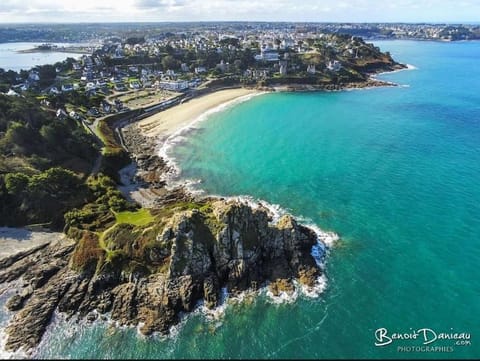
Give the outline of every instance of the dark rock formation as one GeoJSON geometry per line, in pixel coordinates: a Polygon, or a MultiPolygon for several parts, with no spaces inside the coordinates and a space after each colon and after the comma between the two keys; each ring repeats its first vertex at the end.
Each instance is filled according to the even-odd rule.
{"type": "Polygon", "coordinates": [[[77,316],[91,321],[108,312],[121,325],[141,325],[140,330],[145,334],[156,332],[167,333],[172,325],[178,323],[180,313],[191,312],[200,300],[204,300],[206,307],[213,308],[218,305],[221,289],[225,287],[233,294],[268,284],[273,294],[294,291],[293,279],[312,287],[321,272],[311,254],[312,246],[318,241],[314,231],[299,224],[290,216],[284,216],[275,224],[271,224],[272,218],[267,209],[260,205],[255,208],[241,202],[212,198],[197,200],[183,188],[167,190],[161,176],[169,169],[165,161],[156,155],[154,139],[144,138],[132,124],[122,136],[137,167],[136,182],[155,195],[155,207],[151,211],[156,221],[145,226],[118,224],[103,232],[102,236],[87,230],[76,230],[79,239],[75,242],[59,241],[0,260],[0,284],[20,280],[20,289],[7,303],[7,308],[17,312],[6,329],[7,337],[6,350],[31,349],[39,343],[53,314],[57,310],[68,317],[77,316]]]}
{"type": "MultiPolygon", "coordinates": [[[[111,318],[123,325],[135,325],[142,323],[141,332],[149,334],[155,331],[166,333],[172,325],[178,322],[180,312],[191,312],[198,302],[204,298],[206,306],[212,308],[217,306],[222,286],[234,293],[258,287],[271,280],[274,293],[293,290],[292,279],[298,279],[307,284],[320,275],[310,251],[318,239],[313,231],[299,224],[290,216],[284,216],[274,225],[269,223],[270,216],[265,208],[259,207],[255,209],[238,201],[215,200],[207,202],[201,209],[193,209],[173,212],[161,219],[156,232],[150,234],[150,246],[130,248],[119,261],[107,262],[104,257],[98,258],[97,264],[80,270],[73,268],[69,259],[82,247],[69,243],[55,243],[22,257],[3,264],[0,270],[0,279],[7,281],[22,278],[22,289],[8,301],[8,307],[12,310],[18,310],[7,328],[7,349],[31,348],[38,345],[55,309],[69,316],[76,314],[89,320],[95,319],[94,309],[100,313],[111,312],[111,318]],[[131,267],[132,263],[139,264],[143,260],[144,264],[131,267]]],[[[130,227],[123,227],[121,232],[136,232],[130,227]]],[[[132,237],[131,243],[141,243],[139,239],[132,237]]],[[[115,242],[106,237],[104,243],[115,242]]],[[[123,237],[119,230],[116,237],[123,237]]]]}

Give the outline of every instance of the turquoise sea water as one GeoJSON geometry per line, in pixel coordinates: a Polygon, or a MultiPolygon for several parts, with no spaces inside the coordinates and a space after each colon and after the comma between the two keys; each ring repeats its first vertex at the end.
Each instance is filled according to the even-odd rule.
{"type": "Polygon", "coordinates": [[[437,358],[480,357],[480,281],[477,273],[480,262],[480,48],[480,42],[445,43],[402,41],[377,43],[400,61],[414,65],[418,69],[380,76],[407,86],[331,93],[288,93],[263,95],[212,116],[173,151],[185,179],[202,179],[200,187],[209,193],[225,195],[248,195],[279,205],[294,215],[303,217],[324,229],[336,231],[341,238],[329,253],[326,266],[327,288],[318,299],[300,297],[295,303],[275,305],[262,296],[252,302],[229,306],[220,321],[208,321],[200,313],[188,317],[176,336],[166,340],[138,337],[135,329],[114,330],[103,324],[74,326],[57,321],[51,327],[36,357],[159,358],[385,358],[437,358]],[[427,345],[442,352],[417,352],[415,348],[422,346],[422,340],[399,340],[382,347],[375,347],[375,329],[386,328],[389,334],[428,328],[438,333],[465,332],[471,334],[470,345],[457,347],[454,340],[438,340],[427,345]]]}

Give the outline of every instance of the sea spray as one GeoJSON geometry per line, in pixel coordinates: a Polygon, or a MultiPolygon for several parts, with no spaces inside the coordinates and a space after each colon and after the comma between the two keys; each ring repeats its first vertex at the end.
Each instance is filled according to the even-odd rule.
{"type": "Polygon", "coordinates": [[[16,291],[20,286],[20,281],[17,280],[4,284],[2,290],[0,290],[0,308],[2,308],[2,312],[0,320],[0,359],[14,359],[27,358],[28,356],[27,352],[21,349],[17,351],[13,352],[6,351],[5,347],[7,339],[6,328],[7,325],[14,313],[7,310],[6,306],[7,300],[16,293],[16,291]]]}
{"type": "MultiPolygon", "coordinates": [[[[272,192],[279,192],[272,198],[262,188],[255,192],[258,183],[268,181],[267,176],[245,187],[208,185],[220,193],[249,194],[291,207],[296,215],[306,214],[318,224],[341,230],[346,247],[335,251],[335,257],[326,257],[328,290],[316,299],[300,299],[294,304],[264,306],[264,297],[258,297],[251,306],[227,312],[223,326],[213,335],[205,329],[203,316],[192,319],[176,339],[161,343],[156,336],[147,343],[129,331],[114,348],[104,334],[87,327],[71,347],[60,343],[48,345],[46,352],[38,355],[47,358],[88,358],[88,348],[97,348],[96,358],[146,358],[150,359],[303,358],[329,359],[344,358],[390,358],[398,356],[395,348],[373,346],[375,328],[392,325],[397,329],[408,331],[411,326],[443,328],[439,323],[454,324],[473,332],[477,329],[471,315],[480,314],[475,274],[480,259],[477,244],[479,229],[479,180],[478,124],[474,115],[478,104],[478,90],[480,47],[478,42],[409,42],[397,40],[387,43],[388,49],[402,56],[402,60],[416,64],[421,71],[400,73],[391,77],[398,82],[412,84],[410,89],[396,88],[338,94],[302,95],[295,103],[310,97],[298,115],[296,139],[304,139],[312,134],[325,134],[324,142],[304,142],[303,147],[312,148],[317,167],[310,167],[309,159],[299,157],[294,147],[283,155],[287,161],[294,158],[300,165],[305,164],[303,178],[312,180],[312,184],[289,182],[288,167],[278,169],[282,172],[269,174],[272,192]],[[301,122],[312,110],[319,115],[315,122],[301,122]],[[295,187],[295,195],[280,193],[290,184],[295,187]],[[411,269],[427,270],[412,277],[411,269]],[[452,244],[462,245],[451,252],[452,244]]],[[[463,346],[443,357],[479,359],[479,347],[463,346]]],[[[290,123],[288,129],[280,129],[275,138],[291,136],[290,123]]],[[[272,108],[272,115],[277,125],[281,125],[281,115],[272,108]]],[[[61,337],[62,329],[55,329],[56,333],[61,337]]],[[[204,178],[205,188],[211,180],[204,178]]]]}
{"type": "MultiPolygon", "coordinates": [[[[192,131],[198,130],[197,124],[206,120],[213,114],[223,111],[265,93],[252,94],[240,97],[220,105],[207,111],[195,119],[189,124],[168,137],[159,150],[159,156],[163,158],[169,166],[170,171],[163,176],[169,189],[180,186],[185,187],[190,193],[200,197],[207,196],[206,192],[198,186],[202,183],[202,179],[180,179],[181,169],[178,165],[175,158],[170,154],[173,147],[187,141],[186,135],[192,131]]],[[[314,286],[301,285],[295,280],[295,291],[290,295],[284,292],[280,292],[278,296],[273,295],[265,285],[259,290],[259,293],[264,292],[272,302],[276,303],[293,302],[297,299],[300,293],[309,297],[317,297],[325,290],[327,283],[326,276],[322,273],[317,279],[314,286]]],[[[322,230],[309,219],[302,218],[297,218],[308,227],[314,231],[317,237],[317,244],[312,247],[311,255],[315,260],[316,264],[320,269],[324,270],[324,262],[328,249],[332,247],[339,237],[336,233],[322,230]]],[[[225,197],[220,195],[210,194],[209,196],[231,200],[246,204],[253,209],[257,209],[261,207],[266,209],[270,217],[270,225],[275,225],[282,216],[291,214],[288,210],[277,204],[272,204],[247,195],[225,197]]],[[[206,315],[214,316],[215,319],[225,312],[226,302],[221,302],[219,306],[213,311],[208,309],[201,302],[197,309],[201,311],[206,315]]],[[[243,298],[245,293],[241,292],[237,297],[243,298]]],[[[224,296],[227,300],[229,296],[227,292],[224,296]]]]}
{"type": "Polygon", "coordinates": [[[378,76],[384,75],[397,73],[405,71],[416,70],[419,68],[414,65],[410,64],[406,64],[406,67],[404,68],[394,70],[390,71],[386,71],[377,73],[371,78],[376,79],[375,77],[378,76]]]}

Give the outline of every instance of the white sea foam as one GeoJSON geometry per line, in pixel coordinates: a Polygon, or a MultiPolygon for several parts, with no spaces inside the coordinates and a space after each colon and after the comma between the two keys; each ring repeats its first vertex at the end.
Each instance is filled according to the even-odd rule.
{"type": "MultiPolygon", "coordinates": [[[[398,84],[394,82],[386,81],[382,79],[378,79],[377,76],[379,76],[396,73],[411,70],[415,70],[419,69],[415,66],[410,64],[406,64],[406,68],[398,69],[391,71],[389,71],[381,72],[371,76],[371,79],[384,82],[391,85],[397,86],[401,88],[409,88],[410,86],[411,85],[398,84]]],[[[373,88],[371,87],[367,87],[366,89],[373,88]]]]}
{"type": "Polygon", "coordinates": [[[15,357],[14,353],[6,351],[5,348],[7,337],[4,327],[1,327],[0,330],[0,359],[10,359],[15,357]]]}
{"type": "Polygon", "coordinates": [[[392,71],[388,71],[382,72],[375,74],[375,76],[387,74],[391,74],[406,71],[412,70],[416,70],[419,69],[415,66],[411,64],[406,64],[406,68],[397,69],[392,71]]]}
{"type": "Polygon", "coordinates": [[[14,352],[10,352],[5,350],[6,340],[7,342],[7,336],[4,328],[2,327],[0,330],[0,359],[21,359],[28,358],[29,354],[22,349],[19,350],[14,352]]]}
{"type": "MultiPolygon", "coordinates": [[[[213,309],[206,307],[203,300],[198,303],[192,313],[180,315],[180,322],[169,329],[169,335],[163,335],[155,332],[155,336],[163,340],[176,338],[187,321],[190,315],[201,314],[208,320],[215,323],[215,328],[220,327],[227,308],[232,304],[244,302],[246,298],[265,294],[267,301],[276,304],[293,303],[301,296],[316,298],[324,291],[327,285],[327,279],[323,273],[316,281],[313,287],[306,286],[294,280],[294,291],[290,293],[282,292],[277,296],[273,295],[266,284],[255,291],[250,290],[233,295],[229,294],[227,288],[222,288],[218,306],[213,309]]],[[[170,166],[173,170],[165,178],[170,189],[181,184],[178,179],[181,172],[173,157],[169,155],[171,148],[186,140],[186,133],[196,129],[196,124],[207,119],[210,115],[224,110],[232,106],[264,93],[258,93],[241,97],[209,110],[194,120],[190,124],[171,135],[163,144],[160,149],[159,154],[170,166]]],[[[323,269],[325,256],[328,249],[332,247],[340,237],[333,232],[328,232],[321,229],[310,220],[302,217],[297,217],[301,223],[306,225],[316,233],[318,243],[312,247],[312,255],[319,267],[323,269]]],[[[228,200],[234,200],[245,203],[254,209],[266,208],[271,218],[270,224],[275,224],[282,216],[291,214],[288,210],[277,204],[273,204],[255,198],[251,196],[232,196],[228,197],[216,195],[228,200]]],[[[60,325],[68,325],[71,333],[77,333],[79,328],[87,324],[95,324],[100,323],[114,325],[120,329],[128,329],[132,326],[121,326],[107,315],[108,320],[104,321],[99,317],[93,322],[82,319],[73,318],[68,321],[56,312],[48,328],[47,334],[60,325]]],[[[190,192],[197,194],[205,194],[205,192],[195,186],[203,182],[199,179],[182,180],[181,185],[185,186],[190,192]]],[[[22,354],[5,353],[0,350],[0,358],[7,358],[16,357],[22,354]]],[[[142,323],[134,327],[139,335],[142,323]]],[[[0,342],[4,340],[3,330],[0,330],[0,342]]],[[[48,341],[44,338],[40,345],[48,341]]]]}
{"type": "Polygon", "coordinates": [[[284,291],[279,292],[279,294],[275,295],[267,288],[265,293],[267,297],[268,302],[275,304],[283,304],[294,303],[297,299],[299,295],[299,290],[296,286],[294,290],[294,291],[289,293],[284,291]]]}
{"type": "MultiPolygon", "coordinates": [[[[194,119],[187,125],[179,129],[168,137],[161,146],[159,150],[158,155],[164,159],[171,170],[164,174],[163,178],[167,183],[167,188],[172,188],[179,185],[178,178],[181,174],[181,170],[175,161],[175,159],[171,154],[170,150],[176,145],[180,144],[186,140],[186,135],[189,133],[198,129],[198,124],[208,119],[213,114],[224,111],[236,105],[247,101],[253,98],[268,93],[266,92],[257,92],[259,93],[250,94],[239,97],[212,108],[203,113],[194,119]]],[[[182,181],[180,185],[184,185],[182,181]]]]}
{"type": "Polygon", "coordinates": [[[321,293],[323,293],[327,286],[327,280],[326,276],[323,274],[317,278],[314,285],[312,286],[308,286],[297,282],[296,286],[301,288],[300,289],[302,294],[307,297],[312,298],[318,298],[321,293]]]}
{"type": "Polygon", "coordinates": [[[274,304],[284,304],[293,303],[301,296],[309,298],[318,298],[325,290],[327,286],[327,280],[326,276],[322,273],[315,281],[314,286],[309,286],[301,283],[296,280],[293,281],[294,288],[294,292],[289,292],[281,291],[278,295],[274,295],[266,286],[263,291],[267,297],[267,301],[274,304]]]}
{"type": "MultiPolygon", "coordinates": [[[[190,192],[197,195],[206,195],[205,191],[197,187],[203,180],[197,179],[180,180],[181,168],[175,163],[176,159],[169,154],[172,147],[186,140],[185,136],[189,131],[194,130],[197,123],[206,120],[211,114],[222,111],[229,107],[252,98],[252,94],[237,99],[210,110],[199,117],[186,127],[181,129],[167,139],[161,148],[159,155],[165,158],[172,170],[165,179],[167,181],[169,188],[182,185],[190,192]]],[[[295,281],[295,291],[290,293],[282,292],[277,296],[273,295],[266,285],[256,292],[258,293],[265,293],[269,301],[276,304],[285,303],[292,303],[301,295],[308,297],[318,297],[325,289],[327,285],[327,278],[322,274],[316,281],[313,287],[302,285],[295,281]]],[[[322,230],[309,219],[302,217],[297,217],[301,223],[306,225],[316,233],[317,237],[317,244],[313,246],[311,254],[315,260],[318,267],[323,269],[325,257],[328,249],[334,246],[339,237],[336,233],[322,230]]],[[[244,203],[253,209],[266,208],[271,219],[269,223],[275,225],[282,216],[292,214],[288,210],[277,204],[272,204],[248,195],[232,196],[225,196],[213,194],[208,194],[211,196],[244,203]]],[[[226,289],[222,289],[224,300],[214,309],[209,309],[204,305],[203,301],[199,302],[194,312],[201,312],[207,319],[214,320],[219,320],[224,315],[225,310],[229,303],[236,302],[242,302],[247,295],[247,292],[243,292],[233,297],[229,295],[226,289]]],[[[253,293],[250,290],[248,294],[253,293]]]]}
{"type": "Polygon", "coordinates": [[[17,351],[13,352],[6,351],[5,347],[7,339],[6,329],[5,329],[7,325],[14,313],[7,310],[4,306],[7,300],[16,293],[16,290],[20,287],[21,281],[17,280],[5,284],[0,295],[1,299],[1,303],[0,307],[4,307],[2,311],[6,316],[0,325],[0,359],[12,359],[27,358],[28,354],[25,350],[21,349],[17,351]]]}

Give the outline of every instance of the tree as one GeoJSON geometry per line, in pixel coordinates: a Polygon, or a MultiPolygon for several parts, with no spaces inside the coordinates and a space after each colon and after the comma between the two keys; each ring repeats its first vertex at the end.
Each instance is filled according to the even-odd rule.
{"type": "Polygon", "coordinates": [[[184,55],[183,60],[184,58],[184,62],[188,64],[192,63],[196,59],[196,55],[194,51],[192,50],[188,50],[184,55]]]}
{"type": "Polygon", "coordinates": [[[19,122],[12,122],[9,126],[2,143],[6,147],[12,149],[16,149],[16,151],[26,155],[30,154],[29,150],[32,143],[33,133],[31,129],[23,124],[19,122]]]}
{"type": "Polygon", "coordinates": [[[130,37],[125,40],[126,44],[132,45],[139,44],[143,44],[145,41],[145,37],[141,36],[143,37],[130,37]]]}
{"type": "Polygon", "coordinates": [[[166,70],[170,69],[174,70],[178,69],[179,63],[178,65],[178,61],[172,56],[170,55],[166,55],[162,60],[162,65],[165,71],[166,70]]]}
{"type": "Polygon", "coordinates": [[[58,141],[62,141],[63,132],[60,130],[63,130],[61,126],[60,127],[58,123],[54,123],[50,124],[47,124],[41,127],[40,132],[40,134],[47,144],[54,144],[58,141]]]}
{"type": "Polygon", "coordinates": [[[28,190],[33,194],[40,194],[42,193],[47,196],[57,198],[73,192],[82,184],[81,180],[71,171],[60,167],[53,167],[37,175],[32,176],[28,184],[28,190]]]}
{"type": "Polygon", "coordinates": [[[170,54],[168,55],[173,55],[175,53],[175,49],[170,45],[168,43],[165,47],[165,49],[164,49],[166,53],[170,54]]]}
{"type": "Polygon", "coordinates": [[[29,177],[26,175],[22,173],[10,173],[5,176],[5,187],[8,194],[13,195],[18,195],[25,191],[28,185],[29,181],[29,177]]]}
{"type": "Polygon", "coordinates": [[[251,50],[251,49],[248,48],[241,52],[240,59],[242,62],[242,70],[244,70],[253,65],[255,62],[254,56],[251,50]]]}
{"type": "Polygon", "coordinates": [[[40,78],[39,83],[40,87],[46,87],[52,84],[54,81],[56,77],[56,70],[54,65],[49,64],[47,65],[38,66],[37,68],[39,75],[40,78]]]}
{"type": "Polygon", "coordinates": [[[240,43],[238,38],[234,38],[228,37],[230,38],[225,38],[219,41],[222,46],[226,46],[231,45],[238,48],[240,43]]]}

